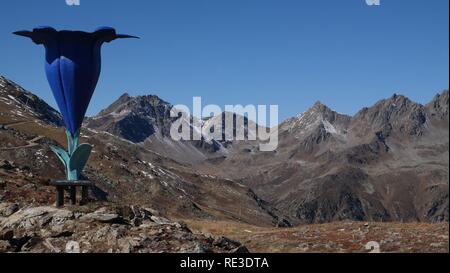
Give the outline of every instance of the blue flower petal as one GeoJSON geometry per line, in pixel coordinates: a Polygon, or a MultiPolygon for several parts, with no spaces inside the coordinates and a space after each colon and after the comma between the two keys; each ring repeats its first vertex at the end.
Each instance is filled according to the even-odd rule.
{"type": "Polygon", "coordinates": [[[85,115],[100,75],[101,67],[101,47],[104,42],[110,42],[116,39],[123,38],[138,38],[130,35],[117,35],[115,29],[110,27],[102,27],[91,33],[79,31],[57,31],[53,28],[49,27],[41,27],[35,28],[32,32],[26,31],[19,31],[14,34],[31,38],[35,43],[44,45],[46,50],[46,72],[48,80],[59,108],[64,120],[66,127],[71,134],[75,135],[81,127],[85,115]]]}

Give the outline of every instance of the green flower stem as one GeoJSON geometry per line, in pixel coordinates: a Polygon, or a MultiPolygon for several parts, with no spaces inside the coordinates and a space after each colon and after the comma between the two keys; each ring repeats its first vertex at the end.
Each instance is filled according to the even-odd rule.
{"type": "Polygon", "coordinates": [[[79,145],[80,129],[74,136],[68,131],[66,131],[68,142],[68,151],[66,151],[60,147],[52,146],[50,148],[58,157],[63,164],[65,168],[66,172],[67,180],[72,181],[76,181],[80,179],[83,170],[87,163],[93,147],[88,144],[83,144],[79,145]]]}

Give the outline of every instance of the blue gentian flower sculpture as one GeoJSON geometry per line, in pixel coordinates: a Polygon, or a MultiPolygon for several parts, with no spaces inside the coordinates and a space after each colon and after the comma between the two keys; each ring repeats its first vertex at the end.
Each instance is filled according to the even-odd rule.
{"type": "Polygon", "coordinates": [[[87,163],[93,147],[87,143],[79,145],[80,129],[100,75],[101,67],[101,48],[103,44],[122,38],[138,38],[133,36],[117,34],[114,28],[102,27],[91,33],[79,31],[58,31],[50,27],[40,27],[30,31],[18,31],[13,34],[31,38],[34,43],[45,46],[46,58],[45,67],[47,78],[65,124],[68,143],[68,151],[58,147],[51,147],[66,168],[67,180],[74,181],[79,180],[82,171],[87,163]]]}

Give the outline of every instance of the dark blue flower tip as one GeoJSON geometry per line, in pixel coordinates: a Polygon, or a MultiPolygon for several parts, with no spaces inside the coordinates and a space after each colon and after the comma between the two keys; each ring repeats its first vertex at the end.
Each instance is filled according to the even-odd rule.
{"type": "Polygon", "coordinates": [[[53,37],[58,33],[54,28],[45,26],[44,26],[33,29],[33,31],[28,31],[24,30],[15,32],[13,34],[30,38],[32,39],[34,43],[39,44],[43,44],[53,37]]]}
{"type": "Polygon", "coordinates": [[[115,29],[110,27],[100,27],[96,29],[96,30],[93,34],[96,36],[99,41],[106,42],[110,42],[116,39],[127,38],[135,38],[139,39],[139,37],[128,35],[121,34],[117,34],[115,29]]]}
{"type": "Polygon", "coordinates": [[[72,31],[64,30],[58,31],[52,27],[46,26],[42,26],[33,29],[33,31],[22,30],[14,32],[13,34],[30,38],[37,44],[45,44],[53,39],[57,39],[59,35],[69,35],[83,37],[89,37],[101,43],[106,42],[110,42],[117,39],[129,38],[133,38],[140,39],[136,36],[127,35],[123,34],[117,34],[115,29],[111,27],[99,27],[92,33],[80,31],[72,31]]]}
{"type": "Polygon", "coordinates": [[[140,37],[136,36],[129,35],[123,34],[118,34],[117,33],[116,38],[120,39],[121,38],[131,38],[140,39],[140,37]]]}
{"type": "Polygon", "coordinates": [[[31,38],[33,34],[32,32],[25,30],[21,30],[23,31],[17,31],[12,33],[16,35],[17,35],[31,38]]]}

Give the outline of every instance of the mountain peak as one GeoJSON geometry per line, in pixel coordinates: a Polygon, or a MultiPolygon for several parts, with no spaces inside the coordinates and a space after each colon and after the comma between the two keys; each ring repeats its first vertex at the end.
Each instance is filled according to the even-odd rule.
{"type": "Polygon", "coordinates": [[[348,125],[352,117],[338,113],[322,103],[321,101],[317,101],[314,105],[305,112],[301,114],[294,118],[289,119],[282,124],[282,128],[289,131],[296,131],[304,133],[316,128],[329,127],[333,125],[337,126],[338,130],[329,130],[332,131],[340,131],[348,125]]]}
{"type": "Polygon", "coordinates": [[[382,131],[384,135],[388,135],[393,131],[395,131],[405,135],[415,136],[419,136],[423,134],[425,130],[425,125],[427,118],[424,106],[411,100],[407,97],[402,95],[394,94],[392,97],[378,101],[376,104],[369,108],[365,108],[357,113],[354,118],[354,122],[361,130],[372,131],[382,131]]]}
{"type": "Polygon", "coordinates": [[[133,96],[126,92],[122,95],[108,107],[100,112],[97,116],[103,116],[113,114],[113,113],[124,112],[144,113],[148,112],[148,110],[160,106],[166,107],[170,105],[170,104],[166,102],[157,96],[155,95],[133,96]]]}
{"type": "Polygon", "coordinates": [[[171,105],[156,95],[150,94],[149,95],[133,96],[129,97],[130,100],[133,101],[138,102],[142,104],[150,103],[152,106],[163,105],[171,105]]]}
{"type": "Polygon", "coordinates": [[[329,110],[332,111],[331,109],[320,101],[316,101],[314,105],[310,108],[313,109],[323,111],[329,110]]]}
{"type": "Polygon", "coordinates": [[[118,98],[113,104],[122,104],[127,102],[131,100],[133,98],[128,94],[130,93],[126,92],[118,98]]]}
{"type": "Polygon", "coordinates": [[[171,117],[170,116],[171,105],[155,95],[131,96],[126,92],[110,105],[110,106],[103,110],[96,116],[87,121],[86,126],[98,130],[106,131],[135,143],[139,143],[144,141],[152,135],[157,134],[164,136],[168,135],[170,132],[171,117]]]}
{"type": "Polygon", "coordinates": [[[341,114],[333,110],[329,107],[321,102],[322,101],[318,101],[310,108],[309,108],[307,112],[299,116],[300,117],[306,115],[304,114],[315,116],[317,116],[321,118],[329,121],[332,122],[337,119],[343,118],[345,119],[350,117],[343,114],[341,114]]]}
{"type": "Polygon", "coordinates": [[[449,94],[449,90],[445,90],[440,93],[436,94],[432,101],[432,102],[437,101],[443,100],[442,101],[447,103],[448,105],[449,94]]]}
{"type": "Polygon", "coordinates": [[[409,98],[405,96],[400,94],[394,93],[390,98],[385,100],[385,101],[390,102],[402,102],[415,103],[413,102],[409,99],[409,98]]]}
{"type": "Polygon", "coordinates": [[[436,95],[430,103],[426,106],[427,108],[433,116],[437,116],[441,118],[442,119],[447,119],[448,121],[449,115],[449,90],[445,90],[441,93],[436,95]]]}
{"type": "Polygon", "coordinates": [[[123,99],[121,100],[129,99],[131,97],[129,93],[127,92],[124,93],[124,94],[119,97],[119,100],[123,99]]]}
{"type": "Polygon", "coordinates": [[[319,99],[318,102],[317,100],[313,106],[321,107],[325,106],[319,99]]]}

